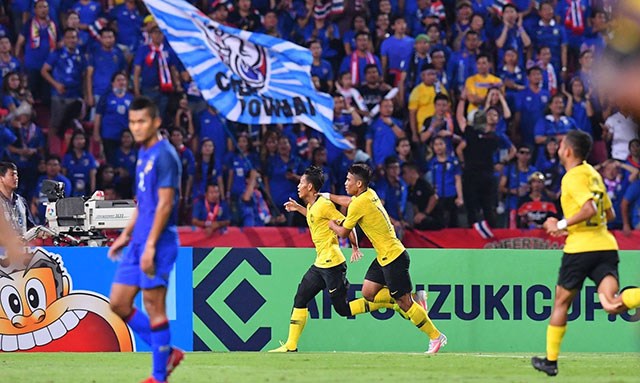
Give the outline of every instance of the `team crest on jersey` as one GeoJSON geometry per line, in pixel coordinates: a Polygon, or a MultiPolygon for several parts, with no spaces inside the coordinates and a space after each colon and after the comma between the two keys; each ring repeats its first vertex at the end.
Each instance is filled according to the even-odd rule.
{"type": "Polygon", "coordinates": [[[144,173],[147,174],[153,169],[153,162],[154,158],[152,158],[148,160],[144,168],[144,173]]]}

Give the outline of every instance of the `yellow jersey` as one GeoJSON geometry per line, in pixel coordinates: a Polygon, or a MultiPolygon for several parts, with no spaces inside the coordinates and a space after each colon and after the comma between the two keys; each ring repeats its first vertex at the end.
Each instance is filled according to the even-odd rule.
{"type": "Polygon", "coordinates": [[[331,201],[322,197],[318,197],[314,203],[307,206],[307,214],[306,218],[310,233],[316,249],[317,256],[314,265],[320,268],[329,268],[345,262],[345,258],[341,251],[336,234],[328,226],[330,220],[336,220],[341,221],[345,217],[339,212],[331,201]]]}
{"type": "Polygon", "coordinates": [[[376,250],[378,262],[383,266],[387,265],[403,253],[405,249],[402,243],[397,239],[394,228],[385,209],[374,189],[368,188],[364,193],[353,197],[348,209],[347,216],[342,226],[351,230],[358,224],[366,235],[371,241],[374,248],[376,250]]]}
{"type": "MultiPolygon", "coordinates": [[[[503,81],[499,78],[491,74],[484,76],[477,74],[466,79],[465,84],[465,88],[468,94],[471,94],[486,98],[490,88],[501,85],[503,81]]],[[[467,110],[467,114],[479,107],[471,103],[469,103],[467,110]]]]}
{"type": "Polygon", "coordinates": [[[609,250],[618,250],[616,238],[607,230],[606,210],[612,207],[612,203],[609,197],[601,176],[591,165],[584,162],[566,173],[562,179],[561,186],[561,204],[565,217],[571,217],[578,213],[587,201],[593,200],[597,208],[597,213],[588,220],[568,227],[568,235],[564,249],[564,253],[576,253],[609,250]]]}
{"type": "Polygon", "coordinates": [[[419,83],[410,93],[409,100],[408,109],[417,111],[417,128],[420,129],[424,123],[425,120],[435,114],[435,98],[438,92],[436,87],[438,87],[439,92],[448,95],[448,94],[445,88],[439,84],[435,84],[432,86],[428,86],[423,83],[419,83]]]}

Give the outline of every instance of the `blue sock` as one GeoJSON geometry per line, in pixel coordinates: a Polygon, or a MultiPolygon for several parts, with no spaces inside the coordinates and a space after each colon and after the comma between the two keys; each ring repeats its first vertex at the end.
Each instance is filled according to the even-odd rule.
{"type": "Polygon", "coordinates": [[[143,341],[149,345],[151,345],[151,330],[149,318],[141,311],[134,308],[132,312],[125,320],[125,321],[131,328],[143,341]]]}
{"type": "Polygon", "coordinates": [[[151,337],[153,368],[153,375],[155,379],[161,382],[165,382],[167,374],[166,367],[171,351],[169,323],[167,322],[151,327],[151,337]]]}

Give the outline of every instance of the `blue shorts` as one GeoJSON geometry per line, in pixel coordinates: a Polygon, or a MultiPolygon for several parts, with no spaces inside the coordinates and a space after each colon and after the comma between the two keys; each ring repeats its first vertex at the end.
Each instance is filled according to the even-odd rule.
{"type": "Polygon", "coordinates": [[[122,257],[118,266],[114,279],[114,283],[140,287],[142,289],[150,289],[161,286],[168,286],[169,275],[173,268],[178,254],[178,246],[174,243],[165,243],[159,242],[156,247],[155,264],[155,274],[153,279],[140,270],[140,258],[144,250],[145,243],[132,243],[129,247],[127,251],[122,257]]]}

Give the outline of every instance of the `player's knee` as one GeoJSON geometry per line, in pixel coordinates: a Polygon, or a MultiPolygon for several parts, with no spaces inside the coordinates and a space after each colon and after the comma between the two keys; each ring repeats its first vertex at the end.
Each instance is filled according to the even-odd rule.
{"type": "Polygon", "coordinates": [[[363,298],[368,301],[371,302],[373,302],[375,298],[376,293],[375,293],[371,291],[367,291],[363,290],[362,293],[363,298]]]}
{"type": "Polygon", "coordinates": [[[294,308],[306,308],[309,301],[309,299],[305,296],[297,293],[294,299],[294,308]]]}
{"type": "Polygon", "coordinates": [[[120,301],[116,299],[112,299],[111,301],[110,299],[110,310],[123,319],[129,316],[132,310],[132,307],[124,301],[120,301]]]}

